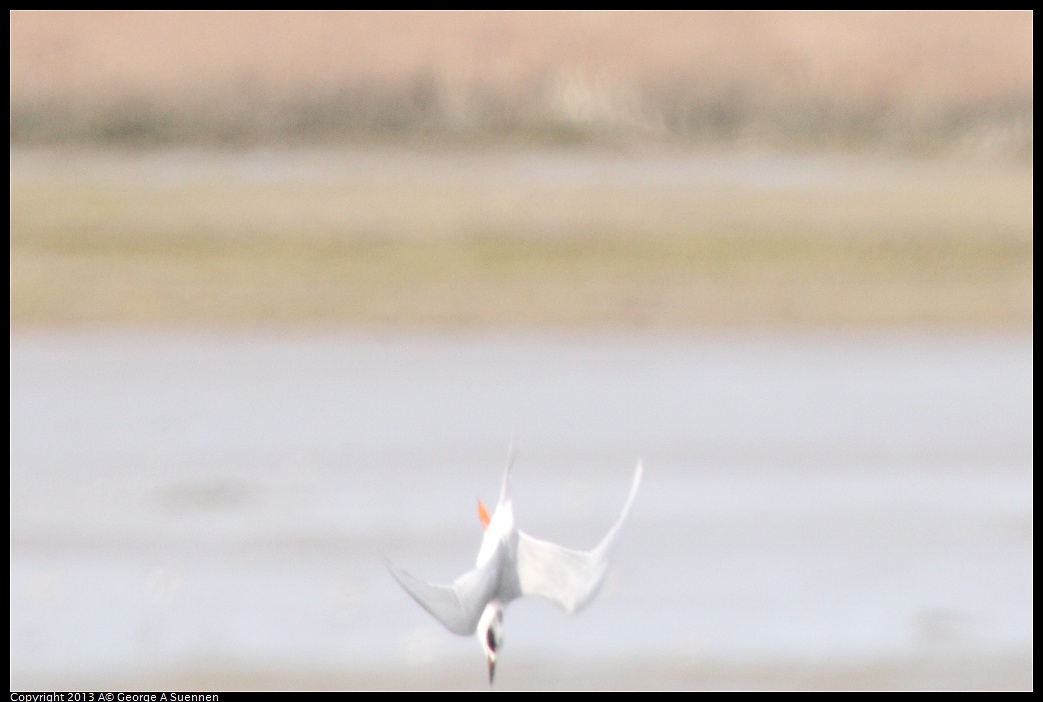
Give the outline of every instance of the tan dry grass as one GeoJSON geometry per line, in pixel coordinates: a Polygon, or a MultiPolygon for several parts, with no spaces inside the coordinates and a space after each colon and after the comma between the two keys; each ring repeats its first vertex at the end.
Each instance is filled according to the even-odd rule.
{"type": "Polygon", "coordinates": [[[426,134],[488,136],[522,133],[545,139],[620,133],[645,137],[678,135],[714,140],[782,138],[788,141],[1014,141],[1021,150],[1031,141],[1033,39],[1032,12],[682,12],[642,11],[558,12],[59,12],[19,11],[10,15],[12,137],[22,139],[90,138],[119,141],[245,141],[307,136],[426,134]]]}
{"type": "Polygon", "coordinates": [[[708,82],[766,85],[770,91],[800,97],[822,90],[846,99],[938,101],[988,98],[1032,92],[1032,12],[460,12],[140,12],[17,11],[11,14],[11,99],[18,101],[60,93],[83,99],[104,100],[138,94],[167,99],[214,98],[237,83],[252,82],[256,90],[295,97],[294,90],[328,88],[362,75],[393,82],[429,72],[462,82],[492,83],[516,91],[554,71],[637,78],[690,71],[708,82]]]}
{"type": "Polygon", "coordinates": [[[649,184],[532,183],[481,177],[429,181],[400,164],[382,177],[320,178],[316,182],[196,177],[171,181],[112,171],[70,168],[61,160],[34,172],[17,154],[13,160],[11,194],[11,324],[356,325],[376,327],[521,327],[700,328],[864,325],[873,326],[920,325],[1030,328],[1032,316],[1032,169],[936,166],[917,178],[876,181],[856,187],[751,188],[741,185],[707,188],[649,184]]]}

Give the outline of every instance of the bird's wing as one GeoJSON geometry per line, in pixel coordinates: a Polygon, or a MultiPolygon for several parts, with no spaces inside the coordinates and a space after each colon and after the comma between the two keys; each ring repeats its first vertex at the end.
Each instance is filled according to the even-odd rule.
{"type": "Polygon", "coordinates": [[[598,545],[592,551],[584,552],[565,548],[530,536],[518,530],[517,561],[517,574],[522,595],[538,595],[553,601],[571,615],[588,604],[597,592],[603,581],[609,565],[609,560],[622,525],[630,511],[642,477],[642,466],[639,461],[626,503],[618,519],[598,545]]]}
{"type": "Polygon", "coordinates": [[[461,635],[475,634],[478,622],[485,607],[498,588],[503,558],[502,549],[497,549],[496,553],[483,566],[470,571],[459,577],[450,585],[427,583],[402,570],[385,558],[387,568],[403,588],[423,607],[453,633],[461,635]]]}
{"type": "Polygon", "coordinates": [[[607,568],[607,559],[595,557],[595,552],[583,552],[569,549],[537,539],[518,531],[517,567],[520,590],[523,595],[537,595],[549,599],[571,614],[582,608],[590,601],[602,582],[607,568]]]}

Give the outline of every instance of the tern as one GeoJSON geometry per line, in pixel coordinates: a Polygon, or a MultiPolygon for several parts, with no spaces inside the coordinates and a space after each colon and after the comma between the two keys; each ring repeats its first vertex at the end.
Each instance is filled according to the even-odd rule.
{"type": "Polygon", "coordinates": [[[527,595],[541,596],[555,603],[571,616],[591,602],[605,579],[610,559],[621,529],[634,501],[642,476],[642,463],[638,461],[630,490],[621,513],[602,540],[590,551],[578,551],[535,538],[516,528],[513,508],[508,489],[513,456],[513,451],[507,463],[497,507],[490,519],[483,503],[478,502],[479,516],[485,532],[474,569],[456,578],[450,586],[425,582],[402,570],[385,558],[386,567],[409,595],[448,629],[458,635],[476,635],[486,655],[490,686],[493,682],[497,656],[503,641],[503,610],[509,602],[527,595]]]}

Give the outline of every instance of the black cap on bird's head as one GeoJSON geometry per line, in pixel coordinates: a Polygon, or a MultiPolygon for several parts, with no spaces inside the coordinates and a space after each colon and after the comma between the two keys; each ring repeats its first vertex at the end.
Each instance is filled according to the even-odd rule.
{"type": "Polygon", "coordinates": [[[493,684],[497,655],[503,641],[502,620],[502,606],[497,602],[490,602],[486,607],[479,622],[477,633],[479,639],[486,654],[489,673],[489,683],[493,684]]]}

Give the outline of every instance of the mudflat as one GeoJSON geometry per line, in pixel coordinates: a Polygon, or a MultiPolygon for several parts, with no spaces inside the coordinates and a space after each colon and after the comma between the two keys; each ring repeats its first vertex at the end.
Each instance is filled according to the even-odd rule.
{"type": "Polygon", "coordinates": [[[412,148],[373,145],[322,149],[206,150],[16,150],[11,156],[11,325],[341,326],[384,328],[596,328],[903,327],[912,325],[1026,329],[1032,324],[1032,165],[913,160],[851,155],[621,151],[604,149],[412,148]]]}

